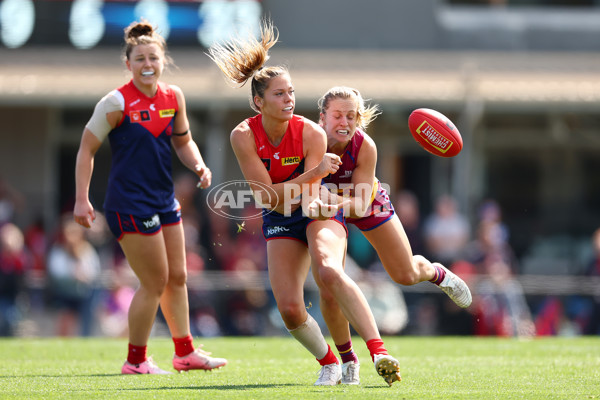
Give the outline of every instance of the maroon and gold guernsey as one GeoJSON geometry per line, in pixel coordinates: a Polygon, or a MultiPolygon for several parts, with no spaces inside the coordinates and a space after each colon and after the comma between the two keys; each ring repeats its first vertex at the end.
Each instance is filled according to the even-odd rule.
{"type": "Polygon", "coordinates": [[[295,115],[290,120],[286,131],[281,142],[275,147],[269,140],[262,124],[262,115],[259,114],[245,120],[254,134],[254,138],[258,155],[262,161],[270,176],[273,183],[281,183],[295,178],[304,172],[303,134],[304,122],[304,117],[295,115]]]}

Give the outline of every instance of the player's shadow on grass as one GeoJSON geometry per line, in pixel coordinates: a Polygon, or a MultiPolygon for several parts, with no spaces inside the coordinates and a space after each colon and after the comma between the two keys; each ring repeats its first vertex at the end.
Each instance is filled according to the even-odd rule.
{"type": "MultiPolygon", "coordinates": [[[[274,388],[293,387],[302,386],[304,385],[285,383],[283,384],[258,384],[236,385],[214,385],[204,386],[200,385],[196,386],[170,386],[158,387],[136,388],[119,388],[118,391],[129,391],[152,390],[196,390],[200,389],[207,390],[242,390],[257,389],[274,388]]],[[[116,389],[112,388],[110,389],[105,389],[108,391],[113,391],[116,389]]]]}

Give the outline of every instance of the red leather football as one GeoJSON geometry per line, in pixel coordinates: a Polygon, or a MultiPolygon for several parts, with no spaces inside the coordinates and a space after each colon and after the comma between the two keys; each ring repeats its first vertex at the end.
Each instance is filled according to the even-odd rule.
{"type": "Polygon", "coordinates": [[[439,112],[431,109],[424,108],[420,108],[413,111],[408,118],[408,123],[411,133],[416,141],[427,151],[437,156],[446,157],[453,157],[461,152],[463,145],[462,138],[456,126],[445,116],[439,112]]]}

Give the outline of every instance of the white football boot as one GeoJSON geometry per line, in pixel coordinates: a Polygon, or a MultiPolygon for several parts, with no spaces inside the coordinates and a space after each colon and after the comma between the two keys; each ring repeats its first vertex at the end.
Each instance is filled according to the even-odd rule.
{"type": "Polygon", "coordinates": [[[360,385],[360,377],[359,373],[360,369],[360,364],[353,361],[350,361],[342,364],[342,379],[340,383],[350,385],[360,385]]]}
{"type": "Polygon", "coordinates": [[[442,268],[446,273],[444,280],[440,283],[439,288],[449,296],[459,307],[466,308],[472,303],[472,295],[466,283],[462,279],[442,265],[438,263],[432,263],[442,268]]]}
{"type": "Polygon", "coordinates": [[[340,384],[342,376],[342,369],[339,363],[333,363],[331,364],[323,365],[319,372],[319,377],[314,384],[316,386],[334,386],[340,384]]]}
{"type": "Polygon", "coordinates": [[[380,354],[376,354],[374,357],[375,368],[377,372],[386,382],[390,387],[396,381],[401,381],[401,377],[399,371],[399,363],[396,359],[389,355],[380,354]]]}

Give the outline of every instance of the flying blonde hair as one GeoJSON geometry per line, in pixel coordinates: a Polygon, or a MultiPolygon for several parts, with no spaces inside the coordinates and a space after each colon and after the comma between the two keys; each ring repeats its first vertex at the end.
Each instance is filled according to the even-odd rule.
{"type": "Polygon", "coordinates": [[[251,78],[251,90],[250,105],[255,112],[260,112],[254,101],[255,95],[263,99],[265,90],[272,78],[283,75],[289,75],[287,68],[282,66],[264,67],[270,57],[268,52],[278,41],[279,33],[271,21],[265,20],[261,23],[260,32],[260,40],[250,36],[246,38],[233,38],[229,43],[212,45],[208,50],[207,55],[219,68],[224,74],[226,79],[238,87],[243,87],[251,78]]]}

